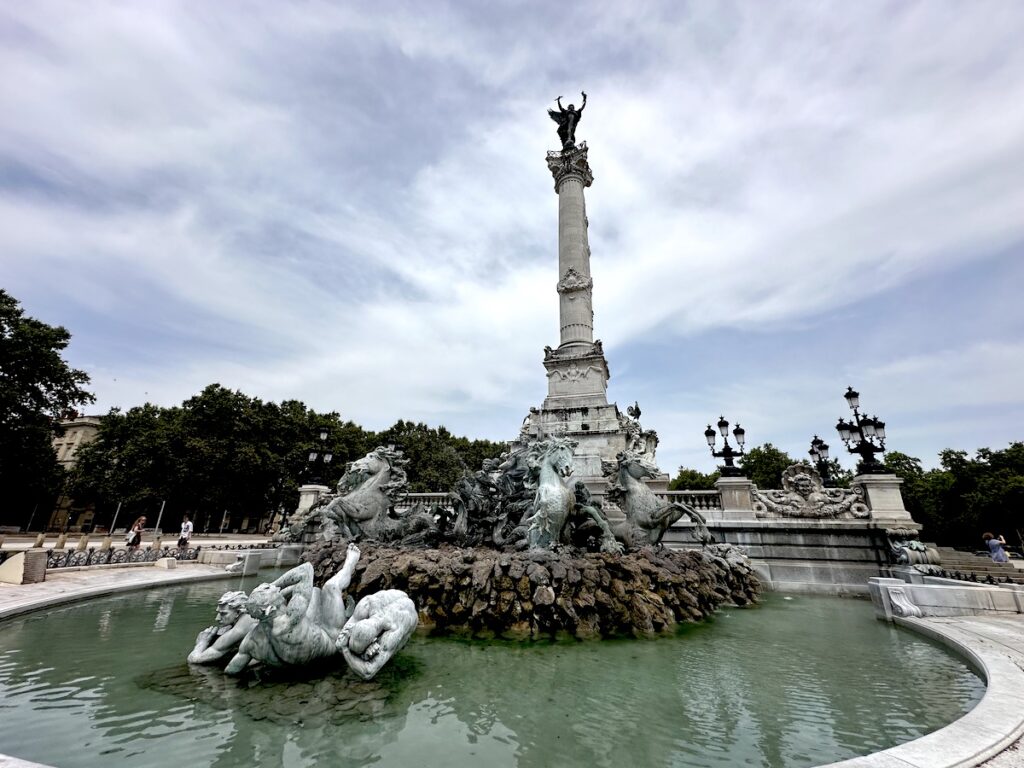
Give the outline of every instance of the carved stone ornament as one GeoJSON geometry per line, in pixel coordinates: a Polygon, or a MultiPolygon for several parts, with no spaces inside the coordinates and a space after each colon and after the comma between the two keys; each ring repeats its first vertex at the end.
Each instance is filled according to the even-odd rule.
{"type": "Polygon", "coordinates": [[[557,292],[561,294],[593,289],[593,278],[583,276],[577,271],[575,267],[570,266],[557,285],[557,292]]]}
{"type": "MultiPolygon", "coordinates": [[[[655,461],[656,449],[659,443],[659,438],[655,430],[644,430],[638,419],[619,413],[618,418],[620,429],[625,433],[626,443],[626,450],[643,456],[652,461],[655,461]]],[[[638,405],[628,407],[627,412],[634,410],[639,414],[638,405]]]]}
{"type": "Polygon", "coordinates": [[[587,160],[587,147],[586,142],[582,142],[574,148],[558,152],[547,152],[547,163],[554,179],[556,192],[562,182],[569,177],[574,177],[580,179],[584,187],[590,187],[593,181],[593,176],[587,160]]]}
{"type": "Polygon", "coordinates": [[[919,540],[917,530],[909,528],[887,528],[885,533],[890,549],[889,553],[891,561],[896,564],[905,565],[939,565],[941,561],[939,553],[935,548],[929,547],[919,540]]]}
{"type": "Polygon", "coordinates": [[[591,371],[601,374],[602,372],[599,367],[592,365],[584,367],[579,366],[574,360],[563,370],[553,370],[546,374],[550,377],[557,376],[561,379],[559,380],[576,382],[588,378],[591,371]]]}
{"type": "Polygon", "coordinates": [[[897,616],[902,617],[922,617],[922,610],[912,602],[905,589],[901,587],[889,587],[887,591],[893,613],[897,616]]]}
{"type": "Polygon", "coordinates": [[[754,513],[759,518],[791,517],[844,519],[869,517],[869,510],[864,501],[863,492],[859,487],[851,489],[824,488],[819,474],[813,467],[799,462],[787,468],[782,475],[783,490],[772,490],[760,491],[755,485],[752,489],[754,513]]]}

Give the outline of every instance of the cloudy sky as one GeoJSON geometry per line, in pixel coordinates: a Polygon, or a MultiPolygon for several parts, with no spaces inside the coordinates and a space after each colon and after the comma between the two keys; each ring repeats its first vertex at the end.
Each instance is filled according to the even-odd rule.
{"type": "Polygon", "coordinates": [[[296,398],[377,429],[403,418],[444,425],[467,436],[507,440],[546,392],[541,348],[557,342],[557,202],[543,156],[558,143],[545,110],[557,95],[591,97],[576,138],[588,141],[595,183],[588,191],[596,335],[604,340],[612,372],[609,395],[623,406],[639,399],[647,426],[659,430],[661,466],[712,469],[701,431],[719,413],[743,423],[751,445],[769,441],[801,456],[814,432],[840,448],[834,428],[848,383],[887,421],[891,446],[933,463],[941,448],[999,447],[1024,436],[1024,5],[1019,2],[648,3],[450,2],[37,2],[0,5],[0,282],[36,317],[71,329],[70,361],[91,373],[97,412],[149,402],[174,405],[212,381],[269,399],[296,398]]]}

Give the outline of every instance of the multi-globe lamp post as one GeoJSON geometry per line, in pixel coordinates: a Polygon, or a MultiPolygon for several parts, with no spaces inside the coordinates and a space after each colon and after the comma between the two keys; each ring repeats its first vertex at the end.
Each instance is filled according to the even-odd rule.
{"type": "Polygon", "coordinates": [[[734,449],[730,444],[728,439],[729,431],[729,422],[721,416],[716,424],[725,444],[720,451],[715,451],[716,433],[710,424],[704,433],[713,457],[724,459],[725,464],[719,468],[722,477],[742,477],[743,473],[741,469],[735,466],[733,462],[736,457],[742,456],[745,442],[745,430],[737,423],[732,433],[739,450],[734,449]]]}
{"type": "Polygon", "coordinates": [[[860,455],[861,459],[858,465],[858,474],[884,474],[889,472],[886,466],[875,458],[875,454],[885,452],[885,423],[875,416],[862,415],[859,410],[859,393],[850,386],[844,396],[853,413],[853,420],[847,423],[842,417],[835,427],[849,452],[860,455]]]}
{"type": "Polygon", "coordinates": [[[317,485],[322,485],[323,483],[321,472],[325,472],[333,458],[333,454],[327,447],[328,431],[322,427],[319,431],[319,437],[320,445],[309,452],[308,460],[309,468],[310,482],[317,485]]]}
{"type": "Polygon", "coordinates": [[[815,434],[810,445],[809,453],[825,487],[833,487],[834,484],[831,475],[831,468],[828,462],[829,458],[829,446],[815,434]]]}

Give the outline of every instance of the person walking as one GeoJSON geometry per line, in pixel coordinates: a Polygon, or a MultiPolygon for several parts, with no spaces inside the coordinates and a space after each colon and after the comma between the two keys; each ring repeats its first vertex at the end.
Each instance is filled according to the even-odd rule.
{"type": "Polygon", "coordinates": [[[188,514],[184,514],[182,520],[180,533],[178,541],[178,549],[185,549],[188,547],[193,530],[193,524],[190,520],[188,514]]]}
{"type": "Polygon", "coordinates": [[[141,544],[143,531],[145,526],[146,520],[146,516],[140,516],[132,525],[125,539],[127,547],[133,550],[137,549],[141,544]]]}
{"type": "Polygon", "coordinates": [[[1005,550],[1006,542],[1002,534],[997,538],[991,533],[987,532],[983,534],[983,539],[990,552],[993,561],[999,563],[1005,563],[1009,561],[1008,555],[1005,550]]]}

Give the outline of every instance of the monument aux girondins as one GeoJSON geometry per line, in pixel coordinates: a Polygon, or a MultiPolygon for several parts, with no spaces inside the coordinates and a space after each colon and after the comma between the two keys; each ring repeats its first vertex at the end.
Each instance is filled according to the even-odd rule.
{"type": "MultiPolygon", "coordinates": [[[[655,430],[644,430],[639,422],[640,408],[636,403],[623,414],[615,403],[608,403],[607,390],[610,373],[602,342],[594,339],[593,279],[591,273],[585,189],[591,186],[594,179],[588,160],[588,148],[585,142],[575,144],[575,131],[586,105],[586,96],[578,110],[572,103],[564,109],[559,96],[557,110],[549,110],[550,117],[557,123],[562,150],[547,153],[547,164],[552,174],[558,201],[558,278],[556,289],[559,300],[560,338],[557,348],[545,347],[543,362],[548,382],[548,393],[540,408],[532,408],[524,421],[517,444],[550,437],[568,437],[578,443],[573,460],[573,473],[595,496],[603,496],[608,485],[605,469],[624,451],[632,451],[654,465],[658,438],[655,430]]],[[[659,472],[647,479],[647,484],[660,490],[667,489],[668,476],[659,472]]]]}

